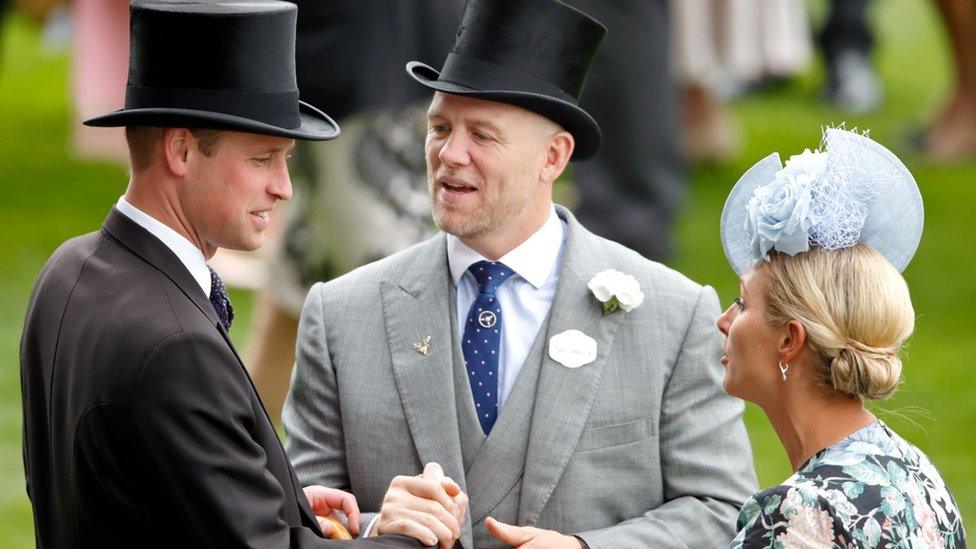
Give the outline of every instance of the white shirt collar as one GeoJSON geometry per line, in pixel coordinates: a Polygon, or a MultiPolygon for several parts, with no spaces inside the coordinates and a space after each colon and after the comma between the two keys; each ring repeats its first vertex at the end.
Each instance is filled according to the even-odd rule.
{"type": "Polygon", "coordinates": [[[211,275],[203,252],[181,234],[127,202],[123,197],[119,198],[116,207],[118,211],[145,229],[158,239],[177,256],[209,298],[211,289],[211,275]]]}
{"type": "MultiPolygon", "coordinates": [[[[521,244],[498,260],[503,263],[539,290],[554,272],[560,254],[565,229],[556,212],[555,207],[551,206],[550,215],[544,225],[521,244]]],[[[450,271],[453,282],[456,286],[471,264],[487,259],[463,243],[458,237],[447,234],[447,252],[450,271]]]]}

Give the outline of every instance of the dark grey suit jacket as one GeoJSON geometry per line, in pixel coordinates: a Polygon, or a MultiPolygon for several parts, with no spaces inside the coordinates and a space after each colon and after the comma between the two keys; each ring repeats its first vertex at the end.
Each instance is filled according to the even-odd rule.
{"type": "MultiPolygon", "coordinates": [[[[332,547],[334,543],[322,539],[307,501],[244,368],[205,294],[176,256],[155,237],[114,209],[100,231],[73,239],[60,247],[45,265],[30,299],[21,346],[25,475],[34,513],[37,547],[332,547]]],[[[414,547],[420,545],[404,540],[357,541],[347,547],[414,547]]]]}

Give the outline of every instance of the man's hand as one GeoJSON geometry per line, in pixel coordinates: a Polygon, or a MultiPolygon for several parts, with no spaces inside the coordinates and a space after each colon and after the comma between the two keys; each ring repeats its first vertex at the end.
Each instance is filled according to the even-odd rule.
{"type": "Polygon", "coordinates": [[[442,469],[438,463],[428,463],[421,477],[441,483],[441,484],[448,496],[452,498],[456,506],[454,515],[458,522],[459,526],[463,524],[467,510],[468,504],[468,500],[467,496],[453,479],[445,476],[442,469]]]}
{"type": "Polygon", "coordinates": [[[445,549],[451,548],[460,535],[460,528],[467,510],[468,498],[453,480],[444,476],[443,471],[437,463],[428,463],[422,475],[413,477],[399,476],[394,478],[386,494],[374,529],[376,534],[400,534],[414,538],[429,546],[437,545],[445,549]]]}
{"type": "MultiPolygon", "coordinates": [[[[352,494],[336,489],[313,485],[304,488],[304,492],[316,517],[332,516],[338,519],[334,511],[341,510],[346,516],[350,531],[354,536],[359,533],[360,512],[356,498],[352,494]]],[[[327,536],[331,534],[333,527],[326,521],[319,519],[319,524],[323,534],[327,536]]]]}
{"type": "Polygon", "coordinates": [[[559,532],[531,527],[522,527],[506,524],[489,517],[486,522],[488,531],[493,537],[516,548],[533,549],[581,549],[582,545],[578,538],[561,534],[559,532]]]}

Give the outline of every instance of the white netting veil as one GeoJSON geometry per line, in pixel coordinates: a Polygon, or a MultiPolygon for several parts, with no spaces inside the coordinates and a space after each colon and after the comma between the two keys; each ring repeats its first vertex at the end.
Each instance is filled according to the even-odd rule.
{"type": "Polygon", "coordinates": [[[856,150],[845,146],[831,147],[826,131],[819,149],[827,154],[826,167],[813,185],[810,215],[812,221],[809,237],[810,244],[833,250],[850,247],[858,242],[867,214],[867,204],[877,196],[879,186],[883,184],[878,175],[859,163],[856,150]]]}
{"type": "Polygon", "coordinates": [[[729,195],[722,215],[721,234],[725,252],[734,270],[741,275],[759,261],[768,257],[765,250],[797,253],[795,241],[799,235],[785,233],[781,227],[804,226],[809,246],[833,250],[849,247],[863,241],[880,252],[897,268],[903,271],[914,254],[920,240],[924,216],[921,197],[914,179],[902,162],[889,151],[863,134],[841,128],[829,128],[824,131],[820,150],[793,157],[784,168],[776,155],[770,155],[755,165],[742,176],[729,195]],[[767,204],[759,198],[788,196],[801,190],[809,196],[809,201],[799,210],[791,202],[767,204]],[[805,174],[807,178],[797,177],[797,173],[805,174]]]}

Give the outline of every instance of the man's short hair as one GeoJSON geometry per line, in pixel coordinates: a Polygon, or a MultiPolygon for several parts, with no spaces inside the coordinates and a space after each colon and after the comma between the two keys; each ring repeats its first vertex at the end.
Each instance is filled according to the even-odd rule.
{"type": "MultiPolygon", "coordinates": [[[[165,132],[170,128],[149,126],[126,126],[125,131],[125,136],[128,144],[131,169],[136,172],[143,171],[151,166],[155,159],[157,145],[161,143],[165,132]]],[[[222,137],[222,130],[190,128],[190,132],[198,140],[200,151],[209,158],[216,150],[222,137]]]]}

